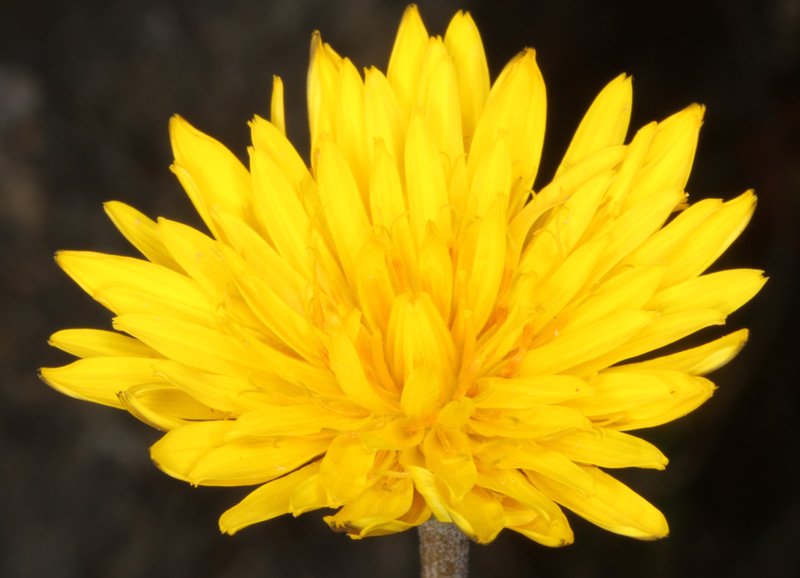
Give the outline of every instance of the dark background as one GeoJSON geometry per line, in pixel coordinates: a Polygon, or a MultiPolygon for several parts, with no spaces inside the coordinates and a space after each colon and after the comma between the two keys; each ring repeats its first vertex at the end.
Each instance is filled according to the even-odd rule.
{"type": "MultiPolygon", "coordinates": [[[[168,167],[171,160],[166,129],[169,116],[177,111],[243,156],[249,134],[245,123],[255,112],[266,116],[272,73],[285,80],[289,132],[302,151],[307,149],[304,93],[308,42],[313,29],[359,65],[385,65],[404,4],[377,0],[328,1],[296,0],[56,2],[0,0],[0,452],[0,577],[273,577],[416,576],[418,564],[415,533],[355,542],[329,531],[318,514],[283,518],[245,530],[234,538],[219,535],[216,517],[245,494],[243,489],[191,488],[162,474],[149,462],[147,448],[159,435],[123,413],[71,400],[47,388],[35,375],[37,366],[63,364],[68,358],[46,347],[47,335],[61,327],[108,326],[109,317],[55,267],[51,255],[59,247],[131,252],[104,216],[100,202],[118,198],[148,213],[198,223],[168,167]]],[[[552,172],[586,106],[605,83],[622,71],[634,75],[634,127],[663,117],[696,100],[709,106],[689,189],[695,200],[707,196],[730,197],[753,186],[761,198],[753,223],[718,265],[764,268],[772,279],[755,301],[729,319],[729,328],[751,327],[752,339],[740,357],[713,377],[720,387],[714,399],[689,417],[646,434],[672,458],[666,472],[625,472],[620,476],[665,511],[673,535],[651,544],[608,534],[573,517],[577,544],[560,550],[547,549],[507,531],[491,545],[472,547],[472,576],[614,577],[800,576],[800,498],[797,307],[800,176],[800,5],[797,0],[627,2],[551,1],[443,1],[419,2],[430,33],[442,33],[456,8],[470,9],[482,32],[493,76],[521,47],[534,46],[548,87],[548,134],[540,183],[552,172]]]]}

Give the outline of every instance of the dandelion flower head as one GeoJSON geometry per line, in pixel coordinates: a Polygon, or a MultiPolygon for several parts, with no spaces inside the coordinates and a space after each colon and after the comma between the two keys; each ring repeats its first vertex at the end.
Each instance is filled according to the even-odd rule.
{"type": "Polygon", "coordinates": [[[632,101],[631,79],[623,75],[612,80],[592,102],[551,181],[534,189],[545,131],[546,89],[532,50],[525,49],[508,63],[492,84],[478,30],[468,13],[456,13],[443,37],[430,36],[413,5],[403,16],[386,72],[371,67],[362,71],[314,34],[307,88],[311,146],[309,167],[285,136],[283,85],[275,78],[269,119],[253,118],[249,165],[178,116],[170,122],[175,174],[207,227],[207,233],[163,217],[155,221],[119,201],[105,204],[112,221],[144,258],[79,251],[58,252],[57,262],[77,284],[114,314],[113,330],[71,329],[55,332],[50,343],[80,358],[67,366],[41,370],[46,383],[70,396],[122,409],[165,433],[151,449],[152,460],[167,474],[195,485],[256,487],[220,517],[220,528],[228,533],[284,514],[331,508],[327,524],[356,538],[401,532],[433,518],[455,524],[476,542],[491,542],[504,527],[551,547],[574,539],[562,507],[612,532],[645,540],[667,535],[667,523],[660,511],[607,472],[616,468],[664,468],[668,460],[655,446],[628,432],[667,423],[695,409],[712,395],[714,385],[703,376],[733,358],[747,339],[743,329],[698,346],[663,348],[724,319],[758,292],[765,280],[756,269],[706,271],[743,230],[756,202],[751,191],[727,201],[709,198],[689,205],[685,191],[704,110],[694,104],[627,137],[632,101]]]}

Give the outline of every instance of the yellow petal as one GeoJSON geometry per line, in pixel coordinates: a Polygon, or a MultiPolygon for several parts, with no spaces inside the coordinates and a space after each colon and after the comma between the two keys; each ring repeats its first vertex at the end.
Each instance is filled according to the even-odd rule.
{"type": "Polygon", "coordinates": [[[546,104],[544,82],[536,62],[533,49],[526,49],[506,66],[493,85],[483,112],[478,122],[469,151],[468,170],[471,179],[481,158],[489,152],[498,135],[505,135],[511,159],[514,187],[513,196],[526,197],[533,184],[539,164],[544,135],[546,112],[546,104]]]}
{"type": "Polygon", "coordinates": [[[450,431],[443,431],[439,428],[428,433],[422,445],[426,467],[449,489],[449,499],[456,501],[461,500],[473,487],[476,481],[477,471],[472,455],[468,437],[463,431],[454,430],[450,431]]]}
{"type": "Polygon", "coordinates": [[[501,458],[492,463],[495,468],[531,471],[566,485],[583,494],[590,495],[596,490],[593,479],[577,466],[572,460],[556,451],[552,451],[534,443],[521,443],[516,445],[501,458]]]}
{"type": "Polygon", "coordinates": [[[458,283],[453,295],[460,312],[469,310],[476,328],[479,332],[483,328],[495,306],[497,295],[502,282],[506,263],[506,213],[505,200],[501,197],[497,197],[484,217],[476,220],[465,232],[460,244],[456,272],[456,280],[460,277],[465,279],[464,289],[460,292],[458,283]]]}
{"type": "Polygon", "coordinates": [[[462,133],[459,89],[454,64],[440,37],[435,37],[430,39],[419,75],[417,101],[417,106],[436,146],[440,153],[439,161],[444,161],[445,172],[458,159],[464,156],[464,141],[462,133]]]}
{"type": "Polygon", "coordinates": [[[379,413],[392,413],[397,408],[387,394],[379,389],[366,374],[364,365],[354,345],[346,334],[342,333],[331,336],[329,351],[331,368],[336,377],[340,387],[350,401],[372,411],[379,413]]]}
{"type": "Polygon", "coordinates": [[[433,225],[429,225],[424,239],[419,251],[419,259],[418,264],[421,289],[430,295],[437,307],[443,320],[449,320],[452,304],[453,266],[449,249],[445,240],[441,236],[433,225]]]}
{"type": "Polygon", "coordinates": [[[325,141],[320,145],[317,178],[319,185],[319,193],[342,267],[347,278],[354,284],[355,280],[355,266],[359,252],[367,240],[370,228],[368,219],[358,186],[341,152],[333,142],[325,141]]]}
{"type": "MultiPolygon", "coordinates": [[[[529,322],[534,330],[539,330],[548,323],[559,318],[564,319],[573,319],[580,323],[589,323],[592,318],[582,318],[577,315],[568,317],[561,312],[574,299],[578,299],[588,286],[595,286],[588,283],[595,270],[599,257],[608,248],[608,240],[604,236],[584,244],[571,253],[556,270],[551,273],[536,289],[530,296],[522,296],[527,302],[520,306],[531,312],[529,322]]],[[[516,303],[512,303],[511,307],[515,307],[516,303]]],[[[626,303],[626,308],[632,307],[626,303]]]]}
{"type": "MultiPolygon", "coordinates": [[[[299,482],[292,492],[289,502],[289,511],[294,517],[306,512],[326,507],[330,507],[330,501],[317,473],[310,477],[299,482]]],[[[318,472],[318,468],[321,464],[321,460],[306,467],[316,466],[315,471],[318,472]]]]}
{"type": "Polygon", "coordinates": [[[234,277],[238,289],[253,312],[280,341],[312,364],[322,366],[320,352],[323,347],[308,318],[287,305],[257,272],[249,270],[236,253],[228,252],[226,257],[232,268],[236,273],[234,277]]]}
{"type": "MultiPolygon", "coordinates": [[[[441,486],[434,474],[422,466],[409,463],[403,463],[406,470],[410,475],[414,483],[415,488],[418,493],[424,497],[426,504],[438,521],[443,522],[450,522],[452,519],[448,511],[447,502],[445,495],[447,491],[441,486]]],[[[422,457],[417,447],[402,453],[401,462],[405,461],[409,455],[418,455],[421,461],[422,457]]]]}
{"type": "Polygon", "coordinates": [[[209,328],[178,319],[170,319],[158,315],[135,313],[115,317],[114,327],[136,337],[166,357],[194,368],[219,374],[244,375],[259,368],[259,362],[247,346],[228,335],[209,328]]]}
{"type": "Polygon", "coordinates": [[[274,246],[287,262],[306,277],[310,277],[311,265],[310,229],[311,225],[297,192],[285,175],[281,167],[269,157],[267,153],[257,149],[251,149],[250,162],[253,192],[253,199],[255,214],[266,231],[274,246]]]}
{"type": "Polygon", "coordinates": [[[276,436],[300,436],[314,434],[327,430],[349,431],[357,430],[364,422],[363,416],[335,412],[330,408],[322,405],[310,404],[272,405],[265,404],[260,407],[244,414],[238,418],[230,433],[231,436],[261,436],[265,437],[276,436]]]}
{"type": "Polygon", "coordinates": [[[477,163],[474,175],[471,180],[468,201],[475,205],[467,210],[480,217],[484,216],[498,197],[504,197],[506,206],[508,202],[508,195],[512,185],[512,166],[505,138],[500,134],[490,149],[477,163]]]}
{"type": "Polygon", "coordinates": [[[282,80],[279,76],[273,74],[273,82],[270,106],[270,121],[281,133],[286,134],[284,103],[284,88],[282,80]]]}
{"type": "Polygon", "coordinates": [[[644,202],[637,204],[623,213],[616,220],[608,219],[602,232],[610,232],[612,240],[601,262],[605,262],[606,268],[600,271],[604,273],[647,240],[662,227],[672,213],[685,198],[685,193],[680,189],[661,190],[644,202]]]}
{"type": "Polygon", "coordinates": [[[322,460],[319,474],[321,483],[327,493],[331,505],[339,505],[359,495],[367,487],[369,480],[368,476],[375,462],[376,452],[366,447],[358,436],[349,434],[340,434],[331,442],[322,460]]]}
{"type": "Polygon", "coordinates": [[[118,408],[122,407],[118,398],[118,393],[130,387],[138,385],[158,382],[161,380],[155,375],[153,367],[159,360],[143,357],[107,357],[103,356],[80,359],[68,365],[56,368],[41,368],[40,377],[49,385],[60,392],[75,398],[118,408]]]}
{"type": "Polygon", "coordinates": [[[749,221],[755,208],[756,199],[752,191],[747,191],[738,197],[724,203],[718,211],[692,231],[691,237],[684,238],[679,246],[675,247],[668,257],[670,265],[665,276],[664,283],[676,283],[700,274],[706,270],[730,245],[740,234],[749,221]]]}
{"type": "Polygon", "coordinates": [[[654,370],[620,366],[603,372],[591,382],[595,389],[595,395],[568,402],[570,407],[577,408],[594,421],[601,421],[606,427],[622,431],[651,427],[677,419],[695,409],[712,396],[715,386],[707,379],[672,370],[654,370]]]}
{"type": "Polygon", "coordinates": [[[554,405],[555,406],[538,406],[513,412],[499,412],[488,410],[477,410],[469,422],[469,428],[476,433],[488,437],[495,437],[532,440],[574,428],[590,428],[589,422],[582,412],[566,407],[554,405]]]}
{"type": "Polygon", "coordinates": [[[484,49],[478,29],[469,13],[458,11],[449,24],[444,37],[444,43],[454,62],[459,93],[462,129],[464,137],[464,147],[468,150],[475,128],[484,108],[490,89],[489,71],[484,49]]]}
{"type": "Polygon", "coordinates": [[[664,469],[668,460],[656,447],[642,439],[616,431],[599,427],[591,430],[578,430],[565,433],[542,442],[542,445],[555,451],[567,458],[576,462],[608,468],[637,467],[660,469],[664,469]]]}
{"type": "Polygon", "coordinates": [[[345,58],[339,68],[337,108],[334,118],[335,139],[352,172],[363,198],[367,196],[368,166],[369,161],[366,137],[364,101],[364,83],[355,67],[350,60],[345,58]]]}
{"type": "Polygon", "coordinates": [[[153,428],[167,431],[197,421],[225,419],[228,415],[224,412],[216,411],[193,398],[183,391],[169,384],[161,383],[136,385],[118,393],[121,404],[133,415],[153,428]]]}
{"type": "Polygon", "coordinates": [[[561,524],[547,524],[543,518],[535,516],[532,520],[528,520],[529,516],[529,511],[522,506],[517,508],[513,508],[511,503],[504,503],[506,518],[506,527],[521,534],[526,537],[548,547],[562,547],[571,544],[574,540],[574,536],[565,517],[561,524]],[[516,523],[513,518],[514,513],[521,513],[526,519],[521,523],[516,523]]]}
{"type": "Polygon", "coordinates": [[[586,472],[594,478],[596,485],[596,493],[590,496],[586,496],[569,487],[535,474],[529,474],[537,487],[554,500],[595,524],[612,532],[639,539],[655,539],[665,537],[668,533],[667,523],[663,515],[652,505],[623,484],[596,468],[590,467],[582,467],[586,472]]]}
{"type": "Polygon", "coordinates": [[[339,69],[343,59],[327,44],[322,41],[319,31],[312,34],[310,62],[307,84],[307,95],[309,124],[311,140],[311,164],[316,168],[319,145],[322,139],[332,137],[334,133],[334,127],[339,69]]]}
{"type": "Polygon", "coordinates": [[[144,357],[157,358],[158,354],[140,341],[118,333],[110,331],[91,329],[68,329],[58,331],[50,337],[49,344],[78,357],[144,357]]]}
{"type": "MultiPolygon", "coordinates": [[[[514,217],[508,231],[517,250],[522,250],[530,240],[537,238],[532,234],[538,231],[537,225],[550,214],[553,208],[565,202],[580,188],[591,180],[606,174],[610,177],[618,164],[625,157],[626,147],[621,145],[604,148],[582,159],[570,168],[563,171],[560,175],[534,195],[530,202],[523,205],[519,199],[510,208],[514,217]]],[[[615,180],[608,189],[613,187],[615,180]]]]}
{"type": "Polygon", "coordinates": [[[639,309],[644,307],[659,287],[664,271],[659,267],[651,267],[643,266],[623,269],[618,273],[601,283],[589,294],[585,300],[564,316],[571,320],[573,324],[587,325],[620,310],[627,309],[639,309]]]}
{"type": "MultiPolygon", "coordinates": [[[[305,313],[307,305],[307,296],[311,290],[311,283],[305,278],[284,259],[277,252],[261,235],[244,223],[228,215],[221,214],[217,218],[225,225],[230,244],[235,250],[239,257],[247,264],[248,268],[260,277],[281,299],[285,303],[296,311],[305,313]]],[[[230,257],[230,252],[224,252],[224,258],[230,257]]],[[[227,265],[229,268],[231,259],[227,259],[227,265]]]]}
{"type": "Polygon", "coordinates": [[[169,475],[178,479],[186,480],[189,473],[201,458],[223,443],[225,434],[230,430],[233,422],[221,420],[192,423],[170,431],[152,446],[150,450],[151,458],[160,469],[169,475]]]}
{"type": "Polygon", "coordinates": [[[381,71],[374,67],[370,67],[365,71],[364,90],[364,106],[366,141],[366,145],[370,154],[370,160],[374,162],[376,151],[381,148],[388,152],[390,157],[398,163],[402,163],[402,132],[405,125],[405,118],[401,117],[400,106],[390,84],[381,71]]]}
{"type": "Polygon", "coordinates": [[[623,144],[628,127],[632,108],[632,88],[631,78],[623,74],[611,81],[597,96],[582,120],[557,171],[556,176],[590,154],[607,146],[623,144]]]}
{"type": "Polygon", "coordinates": [[[416,89],[420,67],[428,45],[429,37],[416,6],[412,4],[407,7],[403,15],[396,37],[387,69],[387,78],[397,96],[398,102],[401,108],[403,118],[407,119],[416,96],[416,89]]]}
{"type": "Polygon", "coordinates": [[[274,163],[278,165],[291,186],[300,191],[308,192],[313,184],[311,174],[297,151],[278,126],[260,117],[256,116],[249,124],[251,131],[251,138],[255,149],[266,154],[274,163]]]}
{"type": "Polygon", "coordinates": [[[443,399],[441,382],[435,374],[428,368],[421,367],[414,370],[406,377],[401,394],[401,406],[405,414],[412,418],[423,418],[431,415],[439,406],[443,399]]]}
{"type": "Polygon", "coordinates": [[[384,146],[376,146],[376,152],[371,169],[370,190],[370,207],[373,226],[389,233],[394,246],[398,249],[400,260],[392,264],[406,285],[416,283],[417,261],[417,251],[411,227],[397,163],[391,158],[384,146]]]}
{"type": "MultiPolygon", "coordinates": [[[[228,442],[201,455],[195,465],[187,472],[179,472],[185,480],[195,485],[220,486],[237,486],[263,483],[284,475],[306,464],[325,452],[330,443],[330,438],[322,437],[312,438],[281,438],[255,442],[235,441],[228,442]]],[[[173,475],[168,469],[173,469],[170,452],[171,448],[167,441],[169,434],[160,441],[165,443],[159,458],[153,457],[162,469],[173,475]]]]}
{"type": "Polygon", "coordinates": [[[658,292],[648,303],[648,308],[660,311],[663,315],[683,310],[698,309],[713,309],[726,316],[739,308],[756,295],[766,282],[762,271],[747,269],[737,269],[716,272],[687,280],[658,292]]]}
{"type": "Polygon", "coordinates": [[[659,123],[639,171],[633,180],[630,193],[624,202],[628,207],[644,202],[655,193],[673,188],[683,190],[686,186],[696,150],[699,132],[705,109],[701,105],[693,104],[659,123]]]}
{"type": "Polygon", "coordinates": [[[405,152],[405,177],[409,216],[411,228],[417,247],[421,245],[429,222],[434,224],[439,233],[447,240],[452,236],[447,183],[439,156],[440,154],[432,135],[422,118],[417,114],[413,114],[411,119],[406,137],[405,152]]]}
{"type": "Polygon", "coordinates": [[[587,360],[598,358],[626,343],[652,320],[655,315],[644,311],[621,311],[575,330],[570,330],[566,327],[546,343],[527,352],[517,367],[517,375],[555,374],[582,364],[587,360]]]}
{"type": "Polygon", "coordinates": [[[197,210],[213,234],[219,238],[221,232],[212,217],[214,211],[220,209],[237,216],[245,221],[249,221],[251,210],[250,205],[251,191],[249,173],[237,158],[225,147],[214,139],[200,132],[179,116],[175,115],[170,122],[170,134],[175,162],[173,170],[180,179],[197,210]]]}
{"type": "Polygon", "coordinates": [[[624,260],[623,264],[662,264],[665,268],[665,275],[662,281],[664,287],[675,284],[700,274],[717,259],[741,232],[751,217],[755,206],[755,197],[750,190],[732,200],[724,203],[718,199],[704,199],[692,205],[650,238],[624,260]]]}
{"type": "Polygon", "coordinates": [[[193,228],[183,224],[160,217],[158,221],[159,232],[164,243],[172,256],[181,266],[202,288],[211,298],[219,299],[224,295],[229,278],[229,274],[219,249],[219,245],[212,239],[193,228]]]}
{"type": "Polygon", "coordinates": [[[172,270],[140,259],[83,251],[60,251],[56,257],[57,263],[81,288],[115,313],[148,312],[156,311],[163,314],[179,316],[201,322],[208,322],[212,317],[211,305],[208,299],[191,279],[172,270]]]}
{"type": "Polygon", "coordinates": [[[715,325],[724,324],[724,316],[716,310],[710,309],[697,309],[659,316],[640,330],[637,334],[604,355],[575,367],[574,371],[579,373],[588,372],[610,366],[623,360],[632,358],[675,342],[701,329],[715,325]]]}
{"type": "Polygon", "coordinates": [[[609,427],[622,431],[628,431],[657,426],[673,421],[695,410],[712,396],[716,388],[713,383],[703,377],[691,376],[677,372],[673,372],[667,375],[672,387],[672,391],[668,399],[649,402],[627,410],[622,417],[609,423],[609,427]]]}
{"type": "Polygon", "coordinates": [[[192,369],[174,361],[169,360],[160,362],[153,367],[156,374],[207,406],[235,414],[240,414],[267,403],[269,396],[248,379],[229,375],[217,375],[192,369]]]}
{"type": "Polygon", "coordinates": [[[505,519],[503,508],[496,496],[480,487],[475,487],[459,500],[453,500],[449,507],[449,512],[454,522],[460,530],[477,543],[484,544],[491,542],[504,527],[505,519]]]}
{"type": "Polygon", "coordinates": [[[425,368],[433,372],[437,379],[441,391],[447,391],[452,386],[456,356],[455,347],[447,327],[430,297],[424,293],[413,295],[406,293],[399,296],[394,303],[389,321],[386,349],[388,363],[396,382],[403,383],[417,368],[425,368]]]}
{"type": "Polygon", "coordinates": [[[692,375],[705,375],[723,366],[736,356],[747,341],[748,332],[745,328],[703,345],[676,353],[636,363],[627,364],[619,367],[634,369],[643,369],[664,370],[669,369],[685,372],[692,375]]]}
{"type": "Polygon", "coordinates": [[[387,241],[377,239],[371,239],[363,247],[359,255],[356,270],[356,287],[362,310],[369,324],[374,328],[382,332],[386,330],[391,309],[395,294],[392,272],[390,268],[391,257],[388,251],[392,248],[387,241]]]}
{"type": "Polygon", "coordinates": [[[553,501],[532,485],[526,476],[516,469],[500,469],[493,467],[481,467],[478,474],[478,485],[502,495],[512,498],[533,511],[537,517],[541,518],[549,524],[562,526],[568,530],[569,525],[562,511],[553,501]]]}
{"type": "Polygon", "coordinates": [[[334,531],[345,532],[352,538],[362,538],[368,536],[375,536],[394,532],[397,519],[409,512],[414,500],[414,487],[411,478],[382,478],[349,502],[334,515],[325,517],[325,521],[334,531]]]}
{"type": "Polygon", "coordinates": [[[577,377],[568,375],[537,375],[512,378],[490,377],[478,379],[478,385],[480,393],[476,399],[476,407],[486,409],[523,409],[536,405],[557,403],[591,394],[593,390],[585,381],[577,377]]]}
{"type": "Polygon", "coordinates": [[[319,468],[319,462],[317,461],[262,486],[252,492],[239,503],[222,514],[219,521],[220,531],[232,535],[247,526],[289,513],[291,497],[296,488],[316,474],[319,468]]]}
{"type": "Polygon", "coordinates": [[[425,433],[424,428],[420,426],[420,422],[416,419],[402,417],[390,421],[386,423],[381,427],[366,432],[361,434],[362,440],[366,446],[373,449],[402,450],[409,449],[418,446],[422,440],[425,433]]]}
{"type": "Polygon", "coordinates": [[[181,269],[164,246],[158,232],[157,224],[137,210],[123,203],[115,201],[111,201],[104,204],[104,209],[114,224],[131,244],[139,250],[147,259],[156,264],[181,272],[181,269]]]}

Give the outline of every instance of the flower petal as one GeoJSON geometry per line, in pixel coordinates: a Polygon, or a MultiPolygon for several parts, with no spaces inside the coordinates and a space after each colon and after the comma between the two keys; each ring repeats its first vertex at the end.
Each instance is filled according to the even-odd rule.
{"type": "Polygon", "coordinates": [[[145,357],[154,358],[159,356],[156,352],[141,342],[130,337],[111,331],[92,329],[68,329],[58,331],[50,337],[49,344],[78,357],[145,357]]]}
{"type": "Polygon", "coordinates": [[[290,500],[295,489],[307,480],[316,475],[319,469],[319,460],[262,486],[252,492],[239,503],[222,514],[219,521],[220,530],[224,533],[232,535],[247,526],[268,520],[290,512],[290,500]]]}
{"type": "Polygon", "coordinates": [[[668,533],[668,526],[663,514],[643,498],[615,479],[595,467],[581,467],[594,479],[596,486],[596,493],[589,496],[584,495],[569,487],[535,474],[528,473],[535,485],[552,499],[593,523],[612,532],[635,538],[648,540],[666,537],[668,533]]]}
{"type": "Polygon", "coordinates": [[[556,176],[590,154],[608,146],[622,144],[628,129],[632,107],[632,85],[630,76],[622,74],[605,86],[595,99],[577,129],[559,167],[556,172],[556,176]]]}
{"type": "Polygon", "coordinates": [[[158,360],[145,357],[107,357],[103,356],[80,359],[62,367],[54,368],[41,368],[40,377],[49,385],[60,392],[75,398],[118,408],[122,408],[117,394],[132,386],[160,382],[153,369],[158,360]]]}

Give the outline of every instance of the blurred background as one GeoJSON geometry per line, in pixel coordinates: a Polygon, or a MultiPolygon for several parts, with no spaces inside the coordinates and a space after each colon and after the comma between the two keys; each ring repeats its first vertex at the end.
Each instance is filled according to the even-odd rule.
{"type": "MultiPolygon", "coordinates": [[[[132,253],[104,215],[101,202],[112,199],[128,202],[148,214],[198,223],[172,173],[166,121],[177,112],[245,157],[249,117],[266,114],[273,73],[285,79],[288,131],[301,150],[306,150],[305,81],[309,37],[314,29],[358,65],[385,65],[405,3],[377,0],[87,1],[1,0],[0,29],[0,575],[6,577],[358,577],[410,578],[419,574],[415,533],[355,542],[329,531],[318,514],[283,518],[245,530],[234,538],[218,534],[217,516],[246,493],[243,489],[191,488],[164,475],[149,462],[147,449],[159,435],[125,414],[63,397],[36,379],[37,366],[64,364],[69,358],[46,346],[47,335],[62,327],[108,327],[110,315],[84,295],[54,265],[51,254],[62,248],[132,253]]],[[[697,101],[709,107],[689,188],[694,200],[708,196],[729,198],[752,186],[760,196],[754,221],[717,266],[763,267],[772,279],[754,301],[729,319],[730,328],[751,327],[751,342],[735,361],[713,376],[720,389],[712,400],[692,415],[646,434],[672,459],[666,472],[625,472],[620,476],[667,513],[672,535],[652,544],[611,535],[573,517],[576,545],[550,550],[506,531],[490,546],[472,546],[472,577],[791,577],[800,575],[800,427],[797,288],[800,227],[800,3],[796,0],[716,0],[652,2],[422,0],[419,7],[431,33],[442,33],[455,9],[470,9],[482,32],[493,76],[522,47],[534,46],[548,87],[548,134],[539,184],[550,176],[574,128],[599,88],[622,71],[634,75],[634,129],[697,101]]]]}

